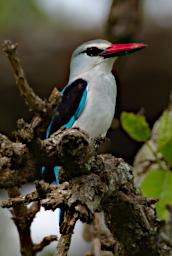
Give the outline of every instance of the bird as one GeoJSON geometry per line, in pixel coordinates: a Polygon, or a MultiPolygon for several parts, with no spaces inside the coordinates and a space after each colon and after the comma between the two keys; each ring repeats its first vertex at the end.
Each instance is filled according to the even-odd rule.
{"type": "MultiPolygon", "coordinates": [[[[129,54],[144,48],[146,45],[142,43],[136,43],[114,44],[106,40],[100,39],[91,40],[82,44],[75,49],[71,57],[69,79],[67,84],[61,92],[61,101],[55,109],[50,123],[46,132],[46,139],[48,139],[51,135],[62,127],[68,128],[77,127],[86,132],[90,137],[95,138],[101,136],[105,137],[107,132],[111,125],[114,116],[115,110],[117,91],[116,81],[112,71],[113,65],[118,58],[118,57],[129,54]]],[[[59,166],[53,166],[53,175],[58,185],[59,181],[58,175],[59,171],[59,166]]],[[[48,177],[49,168],[46,166],[42,166],[42,173],[43,177],[48,177]]]]}

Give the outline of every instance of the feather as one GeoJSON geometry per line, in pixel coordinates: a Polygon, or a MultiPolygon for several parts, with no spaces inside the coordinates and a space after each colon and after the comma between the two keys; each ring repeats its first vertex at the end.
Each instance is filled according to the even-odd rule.
{"type": "MultiPolygon", "coordinates": [[[[48,127],[46,134],[46,139],[48,139],[51,135],[52,134],[58,130],[63,126],[66,128],[71,128],[76,120],[78,119],[84,109],[87,97],[87,82],[82,79],[78,79],[73,82],[65,87],[62,91],[61,93],[62,95],[62,99],[55,109],[55,112],[53,117],[48,127]]],[[[58,185],[58,179],[59,167],[57,166],[51,167],[53,166],[42,166],[41,168],[41,172],[43,176],[44,179],[49,182],[51,181],[52,183],[52,173],[54,169],[54,175],[57,183],[58,185]]]]}

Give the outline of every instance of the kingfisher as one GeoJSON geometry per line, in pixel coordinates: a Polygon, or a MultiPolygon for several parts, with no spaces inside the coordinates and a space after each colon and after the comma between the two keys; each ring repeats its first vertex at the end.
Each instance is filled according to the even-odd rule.
{"type": "MultiPolygon", "coordinates": [[[[132,53],[145,47],[145,44],[141,43],[111,44],[111,42],[100,39],[92,40],[84,43],[74,50],[71,59],[69,80],[67,84],[61,92],[61,101],[55,109],[53,116],[46,133],[46,139],[48,139],[51,135],[62,127],[62,126],[66,128],[77,127],[86,132],[90,137],[94,138],[100,136],[106,136],[106,134],[111,125],[114,116],[115,110],[117,90],[115,78],[112,73],[113,64],[119,56],[125,55],[132,53]]],[[[58,174],[60,168],[56,165],[53,169],[53,174],[57,184],[59,183],[58,174]]],[[[43,177],[48,175],[47,173],[49,168],[45,166],[42,166],[42,171],[43,177]]]]}

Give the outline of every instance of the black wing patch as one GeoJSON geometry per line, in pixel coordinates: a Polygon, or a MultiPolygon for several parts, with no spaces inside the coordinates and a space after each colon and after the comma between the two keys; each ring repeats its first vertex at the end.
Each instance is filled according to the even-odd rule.
{"type": "Polygon", "coordinates": [[[86,89],[87,85],[87,83],[85,80],[81,79],[77,79],[63,90],[62,97],[60,104],[56,107],[54,115],[47,131],[47,138],[52,134],[62,127],[64,125],[69,122],[70,118],[75,114],[82,98],[83,94],[86,89]]]}

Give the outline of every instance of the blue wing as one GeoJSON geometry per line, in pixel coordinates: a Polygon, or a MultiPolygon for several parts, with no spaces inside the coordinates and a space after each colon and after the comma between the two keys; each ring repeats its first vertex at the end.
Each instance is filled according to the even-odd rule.
{"type": "Polygon", "coordinates": [[[47,130],[46,137],[47,138],[53,133],[59,129],[60,129],[60,127],[64,126],[67,128],[71,128],[73,124],[78,118],[82,112],[84,108],[86,102],[87,94],[87,83],[85,80],[81,79],[77,79],[72,83],[68,85],[63,89],[62,94],[62,99],[59,105],[55,108],[55,113],[47,130]]]}
{"type": "MultiPolygon", "coordinates": [[[[71,128],[76,120],[78,119],[84,109],[87,97],[87,81],[86,81],[82,79],[77,79],[72,83],[66,86],[61,92],[62,96],[61,102],[58,105],[55,110],[55,113],[50,123],[46,133],[46,139],[47,139],[55,132],[63,126],[67,128],[71,128]]],[[[50,177],[50,171],[52,174],[52,172],[48,166],[42,166],[42,172],[44,179],[50,181],[48,177],[50,177]]],[[[53,166],[54,174],[57,183],[58,185],[58,169],[59,169],[56,165],[54,168],[53,166]]]]}

